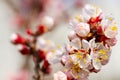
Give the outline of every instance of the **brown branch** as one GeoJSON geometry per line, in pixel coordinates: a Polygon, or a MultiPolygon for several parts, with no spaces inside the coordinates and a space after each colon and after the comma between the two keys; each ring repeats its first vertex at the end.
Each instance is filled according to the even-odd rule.
{"type": "Polygon", "coordinates": [[[34,79],[37,80],[44,80],[43,73],[41,70],[38,62],[36,62],[35,65],[35,72],[34,79]]]}
{"type": "Polygon", "coordinates": [[[31,48],[32,56],[34,57],[35,69],[35,75],[33,76],[35,80],[44,80],[44,76],[39,64],[40,63],[40,59],[38,54],[36,50],[36,46],[37,38],[39,36],[34,36],[34,39],[32,43],[31,48]]]}

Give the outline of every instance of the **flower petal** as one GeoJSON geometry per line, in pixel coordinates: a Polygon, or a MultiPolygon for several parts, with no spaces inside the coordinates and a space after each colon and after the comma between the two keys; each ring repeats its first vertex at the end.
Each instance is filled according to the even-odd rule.
{"type": "Polygon", "coordinates": [[[83,39],[82,41],[82,45],[83,49],[88,50],[89,50],[90,46],[88,41],[83,39]]]}

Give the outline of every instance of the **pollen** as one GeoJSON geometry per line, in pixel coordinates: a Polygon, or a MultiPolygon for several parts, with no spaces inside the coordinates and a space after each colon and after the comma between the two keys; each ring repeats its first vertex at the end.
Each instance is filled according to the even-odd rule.
{"type": "Polygon", "coordinates": [[[88,61],[84,58],[83,61],[85,63],[88,61]]]}
{"type": "Polygon", "coordinates": [[[108,57],[106,54],[104,57],[105,60],[109,58],[108,57]]]}
{"type": "Polygon", "coordinates": [[[59,45],[57,45],[58,48],[62,48],[61,47],[60,43],[59,45]]]}
{"type": "Polygon", "coordinates": [[[80,16],[75,16],[75,19],[79,21],[80,22],[82,22],[82,18],[78,17],[80,16]]]}
{"type": "Polygon", "coordinates": [[[67,70],[68,69],[64,68],[64,71],[67,72],[67,70]]]}
{"type": "Polygon", "coordinates": [[[117,26],[113,25],[115,26],[111,26],[111,30],[114,31],[118,30],[117,29],[117,26]]]}
{"type": "Polygon", "coordinates": [[[113,19],[114,18],[110,17],[109,20],[112,21],[113,19]]]}
{"type": "Polygon", "coordinates": [[[79,64],[76,64],[72,66],[72,71],[74,72],[78,72],[78,74],[81,70],[79,66],[79,64]]]}
{"type": "Polygon", "coordinates": [[[55,50],[53,48],[52,52],[55,53],[55,50]]]}
{"type": "Polygon", "coordinates": [[[77,53],[76,56],[76,58],[81,59],[83,59],[83,56],[81,54],[77,53]]]}
{"type": "Polygon", "coordinates": [[[86,36],[91,37],[92,35],[92,33],[88,33],[88,35],[86,36]]]}
{"type": "Polygon", "coordinates": [[[101,49],[100,52],[100,53],[104,55],[105,54],[107,53],[107,50],[105,50],[101,49]]]}
{"type": "Polygon", "coordinates": [[[96,60],[97,62],[101,62],[101,60],[97,58],[96,60]]]}

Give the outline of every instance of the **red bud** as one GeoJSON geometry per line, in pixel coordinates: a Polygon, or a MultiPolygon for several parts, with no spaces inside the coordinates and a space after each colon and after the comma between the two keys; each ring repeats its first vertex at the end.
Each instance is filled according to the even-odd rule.
{"type": "Polygon", "coordinates": [[[44,60],[44,65],[43,63],[44,68],[50,67],[48,66],[50,65],[47,60],[44,60]]]}
{"type": "Polygon", "coordinates": [[[18,45],[18,48],[21,53],[21,54],[26,55],[30,53],[30,48],[28,46],[24,45],[18,45]]]}
{"type": "Polygon", "coordinates": [[[47,32],[46,31],[46,30],[45,26],[41,25],[38,27],[38,32],[37,30],[38,34],[40,34],[47,32]]]}
{"type": "Polygon", "coordinates": [[[45,55],[46,56],[44,52],[45,51],[39,50],[38,53],[40,59],[45,59],[45,55]]]}
{"type": "Polygon", "coordinates": [[[11,37],[11,42],[14,44],[24,44],[26,41],[23,37],[18,34],[13,34],[11,37]]]}
{"type": "Polygon", "coordinates": [[[26,31],[28,35],[34,35],[34,33],[31,29],[27,29],[26,31]]]}

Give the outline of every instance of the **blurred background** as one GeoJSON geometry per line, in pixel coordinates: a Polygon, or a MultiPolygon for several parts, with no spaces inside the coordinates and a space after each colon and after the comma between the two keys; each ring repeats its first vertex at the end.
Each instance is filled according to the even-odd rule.
{"type": "MultiPolygon", "coordinates": [[[[60,1],[61,1],[64,7],[65,13],[59,15],[65,15],[61,18],[64,18],[66,13],[69,15],[69,19],[76,15],[76,14],[80,14],[82,6],[83,6],[86,4],[91,4],[99,6],[105,13],[112,13],[116,19],[118,24],[118,31],[119,33],[117,37],[118,41],[117,45],[114,47],[113,48],[112,55],[109,63],[103,67],[101,71],[100,72],[96,74],[94,73],[90,74],[90,80],[120,80],[120,50],[120,12],[120,1],[118,0],[83,0],[78,0],[79,2],[79,4],[76,3],[77,0],[59,0],[60,1]]],[[[12,21],[11,21],[15,14],[15,12],[11,7],[6,1],[6,0],[0,0],[0,80],[9,80],[8,78],[10,74],[13,74],[18,72],[21,68],[24,63],[25,60],[25,56],[20,55],[16,47],[10,43],[10,37],[12,33],[16,32],[20,32],[22,33],[24,31],[22,27],[21,31],[19,28],[17,29],[13,26],[12,21]]],[[[57,44],[61,44],[63,45],[68,43],[67,35],[70,30],[68,27],[69,25],[68,20],[61,19],[58,24],[56,28],[55,26],[55,29],[48,33],[42,36],[47,38],[51,40],[52,40],[57,44]]],[[[55,64],[57,65],[52,65],[52,67],[55,66],[52,72],[53,73],[59,70],[61,68],[57,66],[60,64],[55,64]]],[[[16,8],[20,6],[19,3],[20,0],[11,0],[13,2],[16,6],[16,8]]],[[[50,76],[46,77],[46,80],[52,80],[52,73],[50,76]]],[[[33,67],[32,62],[33,61],[29,61],[32,67],[31,68],[33,67]]],[[[54,8],[49,8],[49,10],[53,9],[54,8]]],[[[57,1],[57,0],[53,0],[53,1],[57,1]]],[[[57,10],[56,13],[57,15],[57,10]]],[[[8,0],[9,2],[10,0],[8,0]]],[[[54,11],[53,13],[55,13],[54,11]]],[[[59,19],[58,17],[57,19],[59,19]]]]}

